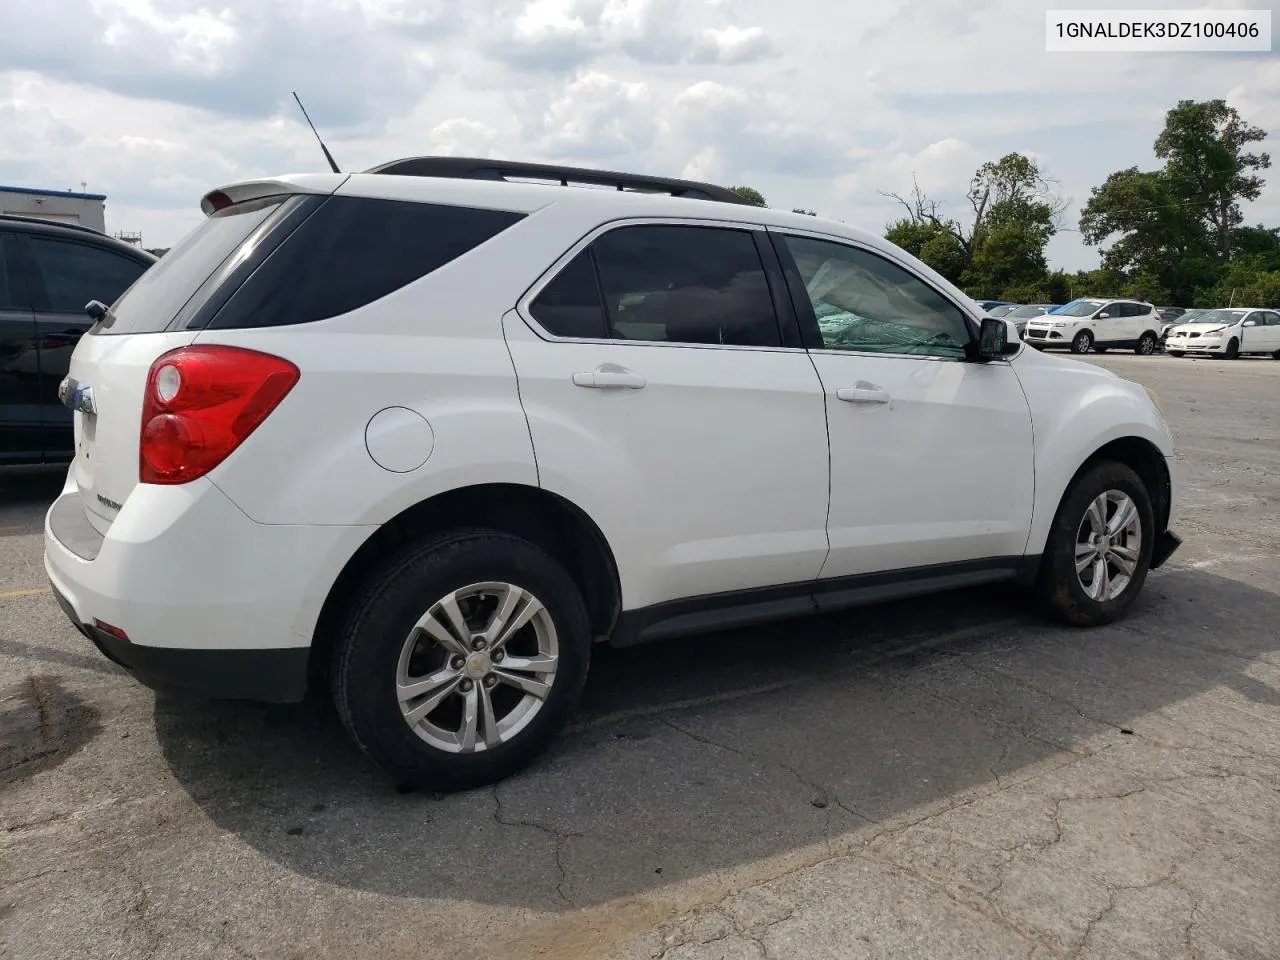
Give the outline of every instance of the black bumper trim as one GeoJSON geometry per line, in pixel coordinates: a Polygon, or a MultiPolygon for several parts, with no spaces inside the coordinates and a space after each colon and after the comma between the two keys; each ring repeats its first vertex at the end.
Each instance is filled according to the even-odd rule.
{"type": "Polygon", "coordinates": [[[1157,569],[1165,563],[1168,559],[1178,548],[1182,542],[1181,538],[1170,530],[1166,530],[1156,537],[1149,569],[1157,569]]]}
{"type": "Polygon", "coordinates": [[[307,691],[309,648],[213,650],[147,647],[120,640],[94,627],[85,627],[86,634],[104,656],[128,670],[138,681],[155,690],[208,699],[239,699],[278,703],[294,703],[303,700],[307,691]]]}
{"type": "Polygon", "coordinates": [[[81,623],[69,602],[54,585],[52,591],[57,602],[77,630],[92,642],[103,655],[129,672],[140,682],[155,690],[206,699],[240,699],[277,703],[295,703],[303,700],[307,692],[310,649],[306,647],[274,649],[235,649],[225,650],[162,648],[137,645],[115,637],[90,624],[81,623]]]}

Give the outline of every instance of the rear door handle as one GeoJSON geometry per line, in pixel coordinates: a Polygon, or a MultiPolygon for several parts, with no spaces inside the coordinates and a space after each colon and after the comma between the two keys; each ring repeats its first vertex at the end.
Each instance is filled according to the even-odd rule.
{"type": "Polygon", "coordinates": [[[886,404],[890,402],[890,393],[877,386],[861,382],[856,387],[842,388],[837,389],[837,398],[842,401],[869,404],[886,404]]]}
{"type": "Polygon", "coordinates": [[[595,389],[640,389],[646,386],[647,380],[642,376],[621,366],[610,364],[602,364],[592,371],[576,372],[572,375],[572,381],[576,386],[595,389]]]}

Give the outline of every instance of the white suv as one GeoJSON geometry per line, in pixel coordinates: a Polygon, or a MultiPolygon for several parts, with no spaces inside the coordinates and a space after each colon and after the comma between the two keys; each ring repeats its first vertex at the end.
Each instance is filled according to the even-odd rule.
{"type": "Polygon", "coordinates": [[[1052,613],[1076,625],[1117,619],[1179,542],[1167,527],[1174,493],[1169,428],[1147,391],[1102,369],[1030,351],[938,274],[884,240],[841,224],[747,205],[712,185],[508,163],[419,157],[356,175],[303,175],[229,185],[203,198],[207,219],[124,294],[78,344],[61,394],[75,412],[76,460],[46,522],[46,567],[58,600],[79,631],[146,684],[204,696],[296,701],[314,684],[329,688],[350,734],[373,759],[403,779],[447,791],[495,781],[531,761],[570,717],[596,640],[624,644],[997,581],[1033,584],[1052,613]]]}
{"type": "Polygon", "coordinates": [[[1151,355],[1156,351],[1163,322],[1153,305],[1140,301],[1097,298],[1080,298],[1030,321],[1025,328],[1023,340],[1038,348],[1069,348],[1073,353],[1104,352],[1109,349],[1131,349],[1138,355],[1151,355]]]}

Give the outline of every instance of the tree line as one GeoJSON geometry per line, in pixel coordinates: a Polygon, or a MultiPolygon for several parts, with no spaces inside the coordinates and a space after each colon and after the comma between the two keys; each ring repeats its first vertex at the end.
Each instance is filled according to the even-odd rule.
{"type": "MultiPolygon", "coordinates": [[[[1071,273],[1050,268],[1044,252],[1049,239],[1064,229],[1067,200],[1034,159],[1014,152],[979,166],[966,192],[967,210],[961,215],[948,214],[940,201],[926,194],[914,179],[909,192],[881,192],[901,206],[903,215],[886,226],[884,237],[927,263],[974,298],[1060,304],[1084,295],[1128,296],[1163,305],[1213,307],[1229,304],[1280,307],[1280,227],[1245,226],[1240,204],[1260,197],[1270,157],[1249,147],[1266,139],[1266,131],[1249,124],[1222,99],[1181,102],[1168,112],[1153,147],[1161,166],[1148,171],[1135,166],[1114,172],[1092,190],[1076,224],[1084,243],[1099,250],[1100,267],[1071,273]]],[[[747,201],[765,206],[764,197],[751,187],[734,187],[747,201]]]]}

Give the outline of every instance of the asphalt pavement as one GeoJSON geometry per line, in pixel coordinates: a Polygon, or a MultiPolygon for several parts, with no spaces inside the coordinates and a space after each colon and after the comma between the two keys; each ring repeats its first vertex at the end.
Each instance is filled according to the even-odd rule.
{"type": "Polygon", "coordinates": [[[1107,356],[1090,359],[1157,390],[1174,430],[1184,491],[1174,522],[1186,543],[1165,568],[1152,574],[1130,617],[1114,626],[1084,631],[1050,625],[1013,589],[987,589],[619,651],[599,652],[577,721],[535,768],[494,788],[444,797],[401,792],[358,754],[324,704],[282,707],[158,698],[102,657],[68,625],[46,589],[41,559],[42,512],[61,486],[61,470],[0,474],[0,957],[16,960],[135,958],[555,958],[559,960],[698,960],[766,958],[1278,958],[1280,944],[1280,363],[1107,356]]]}

